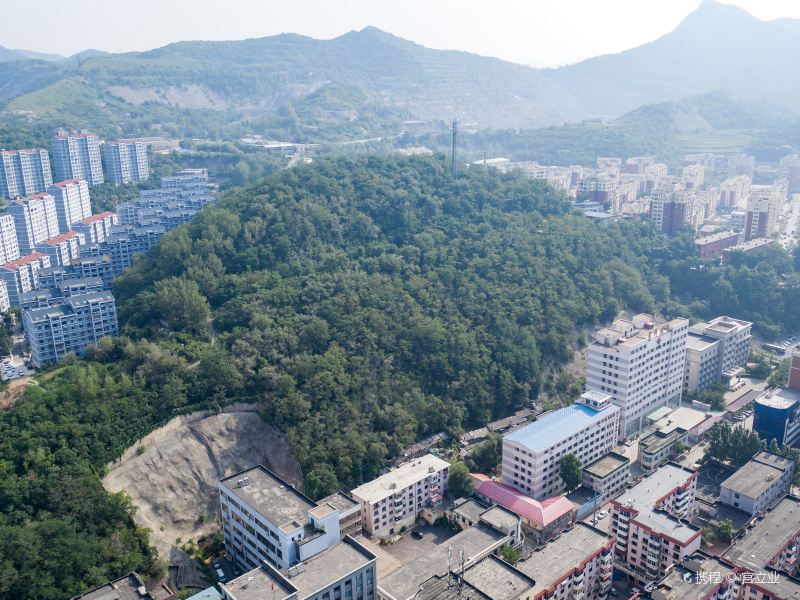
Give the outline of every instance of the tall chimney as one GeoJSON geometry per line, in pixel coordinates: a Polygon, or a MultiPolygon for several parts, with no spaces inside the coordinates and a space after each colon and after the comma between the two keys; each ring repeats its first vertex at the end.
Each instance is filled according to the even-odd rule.
{"type": "Polygon", "coordinates": [[[800,391],[800,348],[796,348],[793,352],[789,372],[787,387],[791,389],[800,391]]]}

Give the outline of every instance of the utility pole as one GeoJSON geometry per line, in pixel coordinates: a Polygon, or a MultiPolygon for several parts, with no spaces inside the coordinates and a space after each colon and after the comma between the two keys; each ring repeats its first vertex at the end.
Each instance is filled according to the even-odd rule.
{"type": "Polygon", "coordinates": [[[452,123],[452,139],[451,162],[451,177],[455,180],[456,172],[456,152],[457,136],[458,120],[454,119],[452,123]]]}

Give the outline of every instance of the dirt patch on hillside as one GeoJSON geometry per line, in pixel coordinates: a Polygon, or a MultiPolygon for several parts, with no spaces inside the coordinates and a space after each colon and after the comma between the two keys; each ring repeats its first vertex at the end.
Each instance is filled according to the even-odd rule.
{"type": "Polygon", "coordinates": [[[176,584],[180,586],[204,586],[204,579],[192,560],[175,545],[178,538],[182,543],[219,530],[219,520],[217,482],[221,478],[258,463],[263,464],[302,489],[302,475],[299,464],[292,455],[284,435],[262,419],[253,405],[238,405],[218,414],[198,413],[173,419],[165,426],[153,432],[127,450],[120,460],[110,466],[102,484],[111,492],[124,490],[132,499],[137,508],[134,518],[137,525],[151,529],[151,542],[158,550],[159,556],[168,562],[173,573],[178,573],[176,584]]]}

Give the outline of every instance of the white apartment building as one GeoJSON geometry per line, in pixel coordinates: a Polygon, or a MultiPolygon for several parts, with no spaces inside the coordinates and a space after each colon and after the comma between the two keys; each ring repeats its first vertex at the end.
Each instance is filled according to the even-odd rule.
{"type": "Polygon", "coordinates": [[[686,187],[692,189],[699,189],[703,185],[705,178],[705,167],[701,164],[694,164],[692,165],[688,165],[683,168],[681,178],[686,187]]]}
{"type": "Polygon", "coordinates": [[[73,224],[71,229],[84,235],[87,243],[92,244],[98,244],[104,242],[111,234],[113,226],[119,223],[118,217],[114,212],[108,211],[90,216],[73,224]]]}
{"type": "Polygon", "coordinates": [[[784,200],[784,196],[781,191],[771,186],[764,186],[757,188],[753,186],[747,204],[746,218],[744,232],[746,241],[758,238],[769,237],[775,233],[784,200]]]}
{"type": "Polygon", "coordinates": [[[640,314],[630,320],[618,319],[608,328],[598,330],[588,348],[586,383],[587,389],[610,395],[621,411],[618,438],[623,439],[641,430],[646,415],[661,406],[678,406],[682,395],[686,349],[689,321],[682,318],[674,319],[666,323],[656,323],[652,315],[640,314]]]}
{"type": "Polygon", "coordinates": [[[19,306],[20,295],[38,288],[38,270],[51,266],[49,257],[39,252],[35,252],[0,266],[0,278],[6,282],[10,306],[19,306]]]}
{"type": "Polygon", "coordinates": [[[653,192],[651,196],[650,209],[650,220],[659,231],[668,235],[675,235],[684,224],[696,228],[701,225],[705,217],[705,206],[698,198],[697,192],[692,189],[660,189],[653,192]]]}
{"type": "Polygon", "coordinates": [[[583,394],[575,404],[552,412],[525,426],[504,436],[502,446],[502,482],[519,490],[538,500],[556,495],[564,491],[565,486],[559,475],[559,462],[564,455],[574,454],[583,465],[591,463],[611,451],[619,429],[620,409],[612,403],[612,399],[608,394],[590,391],[583,394]]]}
{"type": "Polygon", "coordinates": [[[47,188],[48,193],[54,198],[59,229],[63,232],[69,231],[74,223],[81,221],[92,215],[89,192],[89,186],[85,180],[74,179],[55,183],[47,188]]]}
{"type": "Polygon", "coordinates": [[[441,504],[447,487],[449,468],[449,463],[433,455],[429,454],[401,465],[372,481],[364,484],[351,491],[351,496],[362,505],[364,531],[375,537],[389,537],[399,532],[401,528],[414,524],[421,510],[427,506],[437,506],[441,504]]]}
{"type": "Polygon", "coordinates": [[[610,533],[616,537],[616,568],[634,578],[640,584],[661,579],[672,565],[678,563],[686,556],[694,554],[700,548],[702,530],[689,524],[694,515],[697,472],[673,463],[668,463],[652,473],[611,501],[612,509],[612,524],[610,533]]]}
{"type": "Polygon", "coordinates": [[[60,234],[54,197],[48,193],[43,193],[36,195],[12,201],[8,207],[8,213],[13,216],[20,253],[26,255],[32,252],[39,243],[57,236],[60,234]]]}
{"type": "Polygon", "coordinates": [[[0,150],[0,196],[11,199],[23,196],[27,196],[42,192],[52,183],[49,156],[46,149],[34,149],[14,150],[10,151],[0,150]]]}
{"type": "Polygon", "coordinates": [[[747,200],[749,196],[751,183],[750,178],[744,175],[734,176],[723,181],[720,186],[719,206],[731,207],[746,208],[747,200]]]}
{"type": "Polygon", "coordinates": [[[137,181],[143,181],[149,178],[149,165],[146,150],[146,145],[143,141],[131,140],[119,140],[115,141],[107,141],[102,148],[106,165],[108,182],[119,185],[137,181]]]}
{"type": "Polygon", "coordinates": [[[7,284],[5,280],[0,279],[0,314],[5,314],[10,308],[10,301],[9,297],[7,284]]]}
{"type": "Polygon", "coordinates": [[[51,149],[52,159],[56,181],[63,181],[75,179],[83,179],[91,186],[104,183],[101,157],[98,136],[91,134],[60,134],[51,139],[51,149]]]}
{"type": "Polygon", "coordinates": [[[717,383],[726,383],[737,376],[745,368],[749,353],[752,323],[724,316],[720,316],[707,323],[701,322],[690,327],[687,342],[686,358],[684,378],[684,391],[691,392],[706,389],[717,383]]]}
{"type": "Polygon", "coordinates": [[[18,243],[15,223],[13,215],[8,214],[0,215],[0,264],[4,264],[13,261],[20,257],[20,251],[18,243]]]}
{"type": "Polygon", "coordinates": [[[79,248],[87,242],[84,235],[75,231],[69,231],[47,240],[36,246],[36,251],[46,255],[50,258],[50,262],[51,266],[63,266],[71,264],[71,262],[79,257],[79,248]]]}
{"type": "Polygon", "coordinates": [[[738,470],[721,484],[719,500],[723,503],[747,512],[753,516],[764,512],[771,507],[789,491],[794,472],[794,464],[792,459],[768,452],[762,451],[738,470]]]}
{"type": "Polygon", "coordinates": [[[340,519],[339,510],[329,503],[317,504],[298,491],[294,486],[260,465],[227,477],[219,482],[220,505],[223,535],[228,555],[239,567],[248,570],[257,568],[264,561],[279,569],[286,569],[317,554],[338,543],[341,537],[339,527],[340,519]]]}

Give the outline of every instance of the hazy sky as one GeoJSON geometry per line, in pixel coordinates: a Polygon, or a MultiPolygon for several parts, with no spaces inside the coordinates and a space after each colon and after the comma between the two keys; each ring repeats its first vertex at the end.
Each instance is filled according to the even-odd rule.
{"type": "MultiPolygon", "coordinates": [[[[616,52],[653,40],[674,28],[685,16],[700,4],[700,0],[299,0],[5,0],[0,0],[0,46],[64,54],[70,54],[90,47],[115,52],[151,49],[178,40],[198,39],[215,40],[268,36],[283,32],[295,32],[318,38],[329,38],[371,25],[433,48],[464,50],[536,66],[550,66],[572,62],[600,54],[616,52]]],[[[738,5],[763,20],[786,17],[800,18],[800,0],[722,0],[738,5]]]]}

